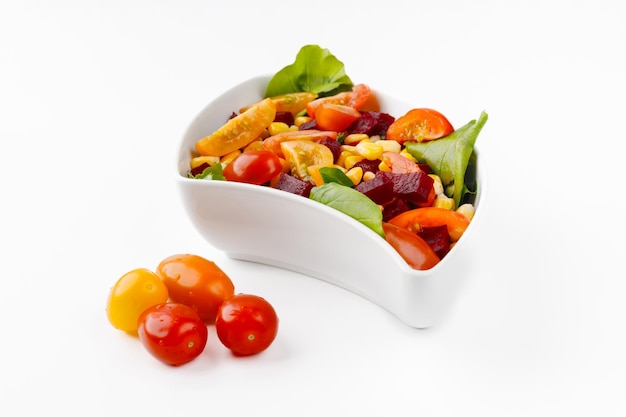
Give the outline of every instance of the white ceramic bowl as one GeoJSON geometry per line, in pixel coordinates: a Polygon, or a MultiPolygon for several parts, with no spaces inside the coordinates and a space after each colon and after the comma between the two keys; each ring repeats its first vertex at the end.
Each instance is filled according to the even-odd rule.
{"type": "MultiPolygon", "coordinates": [[[[296,271],[337,285],[362,296],[393,314],[411,327],[426,328],[440,321],[449,310],[469,272],[475,225],[480,219],[485,197],[485,186],[481,161],[478,156],[478,195],[475,202],[476,214],[463,236],[441,262],[430,270],[420,271],[412,269],[387,242],[367,227],[341,212],[309,199],[272,188],[233,182],[191,179],[187,178],[190,160],[197,140],[211,133],[224,123],[231,112],[261,99],[268,81],[269,76],[261,76],[246,81],[232,88],[208,104],[192,121],[182,139],[177,160],[176,179],[184,207],[193,225],[204,239],[231,258],[261,263],[296,271]]],[[[414,107],[373,89],[379,100],[382,110],[398,117],[414,107]]]]}

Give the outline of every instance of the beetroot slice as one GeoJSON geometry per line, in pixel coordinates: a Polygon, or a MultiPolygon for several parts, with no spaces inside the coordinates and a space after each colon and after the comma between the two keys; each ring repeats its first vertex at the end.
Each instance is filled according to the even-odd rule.
{"type": "Polygon", "coordinates": [[[387,174],[384,172],[380,171],[376,173],[375,177],[370,180],[359,183],[355,188],[358,191],[364,194],[377,204],[383,205],[391,202],[394,198],[394,185],[390,176],[379,174],[387,174]]]}
{"type": "Polygon", "coordinates": [[[400,214],[411,209],[409,205],[406,201],[398,198],[396,198],[391,202],[384,206],[383,215],[383,221],[387,222],[391,219],[400,214]]]}
{"type": "Polygon", "coordinates": [[[303,180],[289,174],[283,173],[280,177],[276,184],[275,188],[284,191],[288,192],[308,198],[313,185],[311,182],[303,180]]]}
{"type": "Polygon", "coordinates": [[[341,143],[335,139],[331,138],[332,137],[329,137],[322,139],[319,143],[329,148],[333,154],[334,162],[337,163],[341,153],[341,143]]]}
{"type": "Polygon", "coordinates": [[[440,226],[422,227],[417,233],[417,235],[423,238],[441,259],[450,251],[450,239],[447,227],[445,224],[440,226]]]}
{"type": "Polygon", "coordinates": [[[410,202],[416,204],[427,202],[429,196],[434,184],[434,180],[427,174],[423,172],[413,172],[409,173],[385,173],[391,175],[394,185],[394,193],[396,197],[410,202]]]}

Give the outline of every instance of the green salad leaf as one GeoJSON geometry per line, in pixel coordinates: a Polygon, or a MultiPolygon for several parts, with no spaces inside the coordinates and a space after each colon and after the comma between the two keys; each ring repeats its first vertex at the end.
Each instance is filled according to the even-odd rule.
{"type": "Polygon", "coordinates": [[[215,165],[207,167],[200,173],[194,176],[189,175],[192,178],[197,179],[220,180],[226,180],[223,174],[222,167],[222,163],[216,163],[215,165]]]}
{"type": "Polygon", "coordinates": [[[424,142],[406,142],[405,147],[419,162],[428,164],[436,175],[440,177],[448,196],[454,199],[456,208],[467,193],[476,193],[475,170],[476,158],[473,152],[474,144],[489,116],[483,111],[477,121],[473,120],[459,128],[449,135],[440,139],[424,142]],[[466,173],[473,173],[474,178],[466,177],[466,173]]]}
{"type": "Polygon", "coordinates": [[[348,187],[353,187],[352,180],[341,170],[337,168],[333,167],[321,167],[319,171],[323,181],[325,183],[335,182],[348,187]]]}
{"type": "Polygon", "coordinates": [[[319,202],[335,209],[355,219],[371,229],[379,235],[383,237],[385,236],[382,225],[382,212],[379,206],[362,193],[354,189],[335,182],[331,182],[323,185],[314,187],[311,191],[310,198],[315,201],[319,202]]]}
{"type": "Polygon", "coordinates": [[[317,45],[305,45],[299,51],[293,64],[284,67],[271,78],[266,88],[265,97],[270,97],[288,93],[303,92],[311,92],[316,93],[321,97],[335,94],[339,92],[351,90],[353,83],[345,72],[344,64],[327,50],[317,45]]]}

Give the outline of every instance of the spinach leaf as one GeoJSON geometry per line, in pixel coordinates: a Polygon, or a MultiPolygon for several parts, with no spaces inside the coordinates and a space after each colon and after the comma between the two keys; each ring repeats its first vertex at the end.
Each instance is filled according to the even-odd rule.
{"type": "Polygon", "coordinates": [[[441,179],[448,196],[454,199],[455,207],[459,206],[466,193],[476,193],[475,178],[466,178],[466,172],[475,174],[475,169],[467,171],[472,159],[474,144],[489,116],[483,111],[477,121],[473,120],[459,128],[449,135],[440,139],[424,142],[406,142],[405,147],[419,162],[428,164],[431,168],[441,179]]]}
{"type": "Polygon", "coordinates": [[[382,212],[379,206],[362,193],[352,188],[333,182],[319,186],[315,187],[311,190],[310,197],[313,200],[321,203],[340,211],[365,225],[381,236],[385,237],[382,225],[382,212]]]}
{"type": "Polygon", "coordinates": [[[191,178],[197,179],[220,180],[225,180],[227,179],[223,176],[221,163],[216,163],[215,165],[205,168],[201,173],[194,176],[191,178]]]}
{"type": "Polygon", "coordinates": [[[315,92],[321,97],[335,94],[339,92],[351,90],[353,83],[345,72],[344,64],[331,54],[328,49],[324,49],[317,45],[305,45],[299,51],[293,64],[284,67],[271,78],[266,88],[265,97],[269,97],[296,92],[315,92]]]}
{"type": "Polygon", "coordinates": [[[335,182],[348,187],[353,187],[354,183],[350,179],[344,172],[337,168],[331,167],[321,167],[319,171],[323,181],[326,183],[335,182]]]}

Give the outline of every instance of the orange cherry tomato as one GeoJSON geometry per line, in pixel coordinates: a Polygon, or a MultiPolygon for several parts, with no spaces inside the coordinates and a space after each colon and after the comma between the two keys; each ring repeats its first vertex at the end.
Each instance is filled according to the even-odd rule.
{"type": "Polygon", "coordinates": [[[332,96],[318,98],[310,102],[306,106],[307,113],[311,118],[316,118],[316,111],[320,104],[325,103],[329,103],[350,106],[357,110],[361,109],[364,105],[371,103],[370,99],[371,95],[371,89],[366,84],[358,84],[353,86],[352,91],[346,92],[342,92],[332,96]]]}
{"type": "Polygon", "coordinates": [[[274,121],[276,114],[276,106],[272,100],[267,98],[254,105],[244,112],[230,119],[213,133],[201,139],[196,142],[196,150],[202,155],[222,156],[244,147],[260,137],[258,136],[274,121]]]}
{"type": "MultiPolygon", "coordinates": [[[[318,93],[308,92],[296,92],[294,93],[289,93],[271,97],[269,97],[275,104],[277,112],[289,112],[294,116],[306,108],[307,104],[318,97],[318,93]]],[[[240,113],[244,112],[254,105],[247,106],[240,109],[240,113]]]]}
{"type": "Polygon", "coordinates": [[[157,268],[157,273],[168,288],[171,301],[187,305],[196,310],[203,320],[210,322],[215,319],[220,304],[226,299],[234,294],[234,285],[228,275],[213,262],[200,256],[191,254],[180,254],[168,257],[161,261],[157,268]]]}
{"type": "Polygon", "coordinates": [[[317,108],[315,114],[316,126],[322,130],[328,130],[340,132],[348,128],[352,123],[358,119],[361,115],[356,109],[348,105],[344,105],[331,103],[321,103],[317,108]]]}
{"type": "Polygon", "coordinates": [[[398,153],[392,152],[384,152],[382,156],[382,160],[391,170],[391,172],[397,173],[401,173],[422,172],[422,170],[417,163],[402,155],[398,153]]]}
{"type": "Polygon", "coordinates": [[[383,222],[383,229],[386,241],[390,244],[413,269],[422,270],[430,269],[439,263],[440,259],[434,251],[424,239],[406,229],[387,222],[383,222]]]}
{"type": "Polygon", "coordinates": [[[395,140],[402,144],[407,141],[414,141],[419,142],[437,139],[448,135],[454,131],[454,128],[444,115],[435,110],[427,108],[417,108],[409,111],[409,112],[395,120],[388,128],[386,138],[390,140],[395,140]]]}
{"type": "Polygon", "coordinates": [[[315,142],[319,142],[327,138],[336,139],[338,135],[338,133],[334,131],[325,131],[313,129],[308,130],[282,132],[267,138],[263,140],[263,148],[268,150],[274,153],[280,157],[285,157],[281,148],[281,142],[295,140],[307,140],[315,142]]]}
{"type": "Polygon", "coordinates": [[[334,161],[334,156],[332,152],[327,146],[308,140],[293,140],[281,142],[281,148],[283,153],[291,168],[291,173],[301,179],[305,179],[310,180],[311,172],[308,168],[312,167],[314,171],[320,167],[332,166],[334,161]]]}
{"type": "Polygon", "coordinates": [[[458,212],[438,207],[422,207],[403,212],[388,221],[390,223],[412,232],[417,232],[423,227],[431,227],[445,225],[447,226],[449,235],[452,242],[458,241],[469,225],[470,221],[466,216],[458,212]]]}

